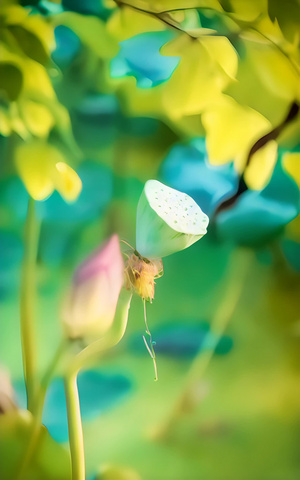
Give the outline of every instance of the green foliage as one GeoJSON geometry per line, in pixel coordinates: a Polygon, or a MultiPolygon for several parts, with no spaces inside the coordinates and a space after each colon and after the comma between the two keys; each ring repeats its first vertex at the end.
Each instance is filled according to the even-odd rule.
{"type": "MultiPolygon", "coordinates": [[[[1,361],[9,365],[14,380],[21,380],[18,294],[24,220],[29,193],[37,201],[37,215],[42,222],[38,261],[39,322],[38,327],[39,353],[38,376],[44,374],[59,340],[58,309],[75,265],[113,232],[135,245],[136,205],[146,179],[159,178],[175,188],[190,194],[210,217],[208,233],[202,244],[165,260],[165,276],[157,281],[155,301],[149,310],[149,327],[168,344],[156,352],[160,381],[154,385],[152,367],[142,342],[142,306],[133,299],[126,333],[119,347],[100,358],[101,365],[113,374],[130,376],[133,387],[125,400],[91,421],[84,421],[87,474],[103,479],[204,480],[297,480],[299,473],[296,446],[299,431],[294,419],[299,417],[298,395],[298,342],[299,250],[299,165],[300,103],[299,0],[148,0],[30,1],[2,0],[0,8],[0,194],[0,275],[1,361]],[[175,426],[163,439],[159,435],[173,404],[185,388],[191,357],[174,353],[178,344],[202,326],[211,324],[227,287],[226,270],[234,243],[250,246],[256,253],[242,294],[225,337],[231,345],[215,357],[202,379],[194,385],[175,426]],[[81,196],[79,178],[69,165],[74,165],[83,184],[81,196]],[[168,152],[175,162],[168,170],[168,152]],[[178,327],[175,344],[169,336],[178,327]]],[[[23,458],[34,425],[30,412],[17,411],[0,417],[0,478],[12,479],[23,458]]],[[[27,480],[70,479],[69,454],[41,427],[37,450],[27,472],[27,480]]],[[[197,344],[200,337],[194,334],[193,344],[202,353],[210,349],[197,344]]]]}
{"type": "MultiPolygon", "coordinates": [[[[0,440],[1,462],[0,469],[1,479],[6,480],[17,477],[23,461],[26,455],[34,427],[34,420],[28,411],[14,411],[1,416],[0,421],[0,440]]],[[[49,434],[45,427],[42,425],[37,433],[38,437],[37,442],[38,446],[35,452],[34,462],[29,468],[26,473],[26,478],[33,480],[38,480],[42,478],[46,480],[67,480],[71,478],[71,469],[69,453],[55,442],[49,434]]]]}

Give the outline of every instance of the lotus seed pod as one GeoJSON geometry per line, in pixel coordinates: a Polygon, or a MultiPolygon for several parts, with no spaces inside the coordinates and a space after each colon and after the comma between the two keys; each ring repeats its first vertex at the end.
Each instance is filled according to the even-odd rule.
{"type": "Polygon", "coordinates": [[[186,194],[169,187],[156,180],[148,180],[145,185],[138,204],[137,213],[136,248],[139,253],[148,258],[158,258],[167,256],[190,246],[198,240],[206,233],[209,220],[207,216],[192,198],[186,194]]]}

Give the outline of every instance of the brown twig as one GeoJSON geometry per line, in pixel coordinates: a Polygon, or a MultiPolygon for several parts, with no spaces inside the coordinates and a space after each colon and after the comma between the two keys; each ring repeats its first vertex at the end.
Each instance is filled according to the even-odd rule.
{"type": "MultiPolygon", "coordinates": [[[[283,121],[276,127],[256,141],[251,148],[248,155],[245,168],[250,164],[251,159],[255,153],[266,145],[269,141],[277,139],[284,129],[297,115],[299,111],[299,106],[295,101],[291,106],[291,107],[287,115],[283,121]]],[[[240,195],[248,189],[248,188],[244,180],[244,175],[242,174],[240,178],[237,192],[230,198],[221,203],[216,210],[215,215],[221,211],[225,210],[230,207],[236,202],[240,195]]]]}

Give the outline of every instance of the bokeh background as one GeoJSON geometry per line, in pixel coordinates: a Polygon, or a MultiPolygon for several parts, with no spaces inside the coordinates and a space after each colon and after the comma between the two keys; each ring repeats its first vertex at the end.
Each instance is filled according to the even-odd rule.
{"type": "MultiPolygon", "coordinates": [[[[19,408],[26,408],[22,366],[19,319],[19,294],[24,228],[28,198],[28,186],[43,162],[43,154],[37,156],[27,177],[15,159],[22,144],[54,146],[82,179],[82,191],[75,203],[67,203],[58,192],[35,204],[41,224],[37,271],[36,323],[40,374],[46,369],[61,338],[60,307],[76,266],[114,232],[134,246],[136,207],[145,182],[152,177],[191,195],[211,219],[207,235],[192,247],[164,259],[164,276],[157,280],[155,300],[148,308],[148,322],[156,348],[159,381],[153,382],[153,365],[142,339],[145,330],[141,298],[133,297],[126,334],[118,346],[100,357],[96,365],[80,373],[79,386],[84,432],[87,478],[147,480],[297,480],[300,474],[299,300],[300,288],[299,160],[299,76],[297,76],[300,9],[299,2],[259,1],[128,1],[131,7],[98,0],[1,2],[0,15],[0,177],[0,363],[9,371],[19,408]],[[241,178],[232,160],[252,147],[257,139],[278,126],[276,160],[260,158],[250,179],[241,178]],[[200,38],[210,30],[218,38],[228,38],[238,64],[224,46],[215,45],[222,59],[212,66],[189,46],[175,44],[183,31],[197,32],[200,38]],[[221,91],[259,116],[247,125],[247,117],[230,118],[230,111],[210,122],[201,114],[221,91]],[[220,166],[210,163],[211,143],[225,152],[229,140],[234,146],[220,166]],[[220,337],[214,329],[223,318],[226,328],[220,337]],[[255,131],[263,116],[268,130],[255,131]],[[298,164],[288,165],[289,153],[295,153],[298,164]],[[245,127],[238,131],[233,126],[245,121],[245,127]],[[223,81],[224,72],[235,79],[223,81]],[[221,128],[212,129],[220,121],[221,128]],[[164,9],[174,13],[161,14],[164,9]]],[[[67,421],[62,379],[59,371],[47,394],[43,420],[50,434],[38,451],[26,479],[70,479],[67,421]]],[[[14,467],[29,437],[26,423],[2,420],[0,438],[2,479],[13,478],[14,467]]]]}

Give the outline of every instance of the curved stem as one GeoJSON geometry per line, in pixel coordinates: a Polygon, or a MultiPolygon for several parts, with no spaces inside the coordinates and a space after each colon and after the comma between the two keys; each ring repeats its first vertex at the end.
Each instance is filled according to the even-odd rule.
{"type": "Polygon", "coordinates": [[[24,250],[24,254],[21,278],[20,307],[20,321],[22,348],[23,369],[25,379],[27,398],[27,407],[29,411],[33,412],[34,408],[35,398],[37,390],[36,361],[36,343],[34,319],[35,285],[35,267],[38,247],[39,227],[35,215],[35,204],[33,199],[29,198],[27,215],[25,227],[24,250]]]}
{"type": "Polygon", "coordinates": [[[229,267],[227,276],[225,293],[223,298],[216,310],[211,323],[211,331],[212,335],[207,336],[192,363],[185,379],[183,389],[168,416],[162,427],[160,427],[154,432],[155,436],[160,437],[167,435],[173,426],[182,415],[186,401],[190,396],[194,386],[202,379],[207,370],[214,355],[217,346],[220,339],[224,333],[234,313],[240,298],[243,291],[245,280],[250,266],[253,260],[253,254],[245,254],[244,250],[241,254],[239,250],[233,253],[229,263],[229,267]]]}
{"type": "Polygon", "coordinates": [[[66,402],[67,406],[68,427],[69,431],[69,440],[71,456],[72,470],[72,480],[85,480],[85,468],[84,447],[79,398],[77,384],[77,373],[72,372],[65,377],[64,381],[66,402]]]}

